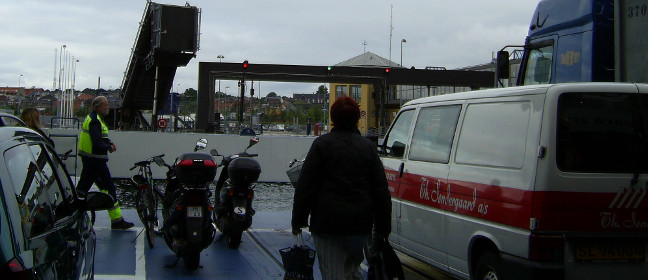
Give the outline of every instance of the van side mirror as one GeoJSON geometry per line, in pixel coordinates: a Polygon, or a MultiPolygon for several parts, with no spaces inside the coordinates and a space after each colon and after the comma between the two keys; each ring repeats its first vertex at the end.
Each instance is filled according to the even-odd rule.
{"type": "Polygon", "coordinates": [[[404,155],[405,150],[406,146],[404,143],[397,141],[395,141],[392,145],[390,154],[393,156],[398,157],[403,157],[404,155]]]}
{"type": "Polygon", "coordinates": [[[497,62],[496,60],[497,66],[496,64],[497,73],[496,73],[498,80],[501,79],[506,79],[510,78],[510,68],[509,57],[509,53],[508,51],[504,51],[503,50],[497,52],[497,62]]]}

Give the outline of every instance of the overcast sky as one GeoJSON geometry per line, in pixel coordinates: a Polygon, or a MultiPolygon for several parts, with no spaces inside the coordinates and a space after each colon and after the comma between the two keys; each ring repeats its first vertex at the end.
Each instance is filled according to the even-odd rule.
{"type": "MultiPolygon", "coordinates": [[[[237,0],[233,1],[193,0],[190,4],[202,9],[200,48],[196,57],[185,67],[177,68],[173,90],[197,89],[198,61],[217,62],[219,54],[224,56],[223,62],[241,62],[247,59],[251,63],[310,65],[332,65],[361,54],[366,50],[398,63],[401,59],[401,39],[407,39],[402,45],[403,65],[410,67],[442,66],[449,69],[490,62],[493,53],[507,45],[523,43],[538,0],[489,1],[481,0],[340,0],[315,1],[293,0],[237,0]],[[390,12],[393,27],[390,52],[390,12]]],[[[66,44],[66,50],[79,61],[76,65],[75,89],[96,88],[100,76],[102,89],[120,88],[141,18],[146,6],[146,0],[34,0],[4,1],[0,3],[0,87],[17,86],[53,89],[55,52],[66,44]]],[[[317,89],[317,84],[261,82],[262,95],[272,91],[289,96],[295,93],[314,93],[317,89]]],[[[232,95],[236,89],[236,81],[222,81],[221,90],[232,95]]],[[[186,1],[166,0],[157,3],[176,5],[184,5],[186,1]]]]}

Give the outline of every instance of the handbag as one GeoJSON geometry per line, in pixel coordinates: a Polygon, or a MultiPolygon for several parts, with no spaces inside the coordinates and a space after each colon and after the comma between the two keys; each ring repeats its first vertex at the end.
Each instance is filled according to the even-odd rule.
{"type": "Polygon", "coordinates": [[[315,260],[316,251],[305,245],[302,234],[301,233],[294,236],[294,244],[290,247],[284,248],[279,250],[282,260],[283,266],[285,271],[284,280],[313,280],[313,267],[315,260]]]}
{"type": "Polygon", "coordinates": [[[391,280],[395,278],[401,280],[405,280],[404,274],[400,260],[386,238],[379,238],[374,245],[375,250],[368,250],[365,252],[375,252],[372,254],[368,254],[367,261],[369,265],[367,280],[391,280]]]}

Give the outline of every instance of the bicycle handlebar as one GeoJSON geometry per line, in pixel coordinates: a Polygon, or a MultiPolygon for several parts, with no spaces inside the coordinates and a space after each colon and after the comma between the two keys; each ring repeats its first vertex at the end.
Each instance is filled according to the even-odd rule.
{"type": "Polygon", "coordinates": [[[134,166],[130,168],[131,171],[138,167],[145,167],[149,165],[153,162],[154,162],[156,158],[159,158],[163,160],[162,158],[163,158],[165,154],[160,154],[162,155],[155,156],[143,161],[141,161],[134,163],[134,166]]]}

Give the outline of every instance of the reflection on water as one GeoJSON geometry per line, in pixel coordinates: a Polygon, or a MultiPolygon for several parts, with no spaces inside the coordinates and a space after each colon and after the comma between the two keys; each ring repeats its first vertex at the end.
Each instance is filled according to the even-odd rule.
{"type": "MultiPolygon", "coordinates": [[[[253,202],[253,206],[256,211],[266,211],[270,212],[291,210],[294,192],[294,188],[288,183],[257,183],[255,189],[255,198],[253,202]]],[[[136,193],[136,187],[127,184],[127,180],[115,179],[115,185],[117,185],[117,192],[120,203],[124,208],[134,208],[136,193]]],[[[164,189],[164,184],[160,181],[156,183],[156,187],[162,190],[164,189]]]]}

